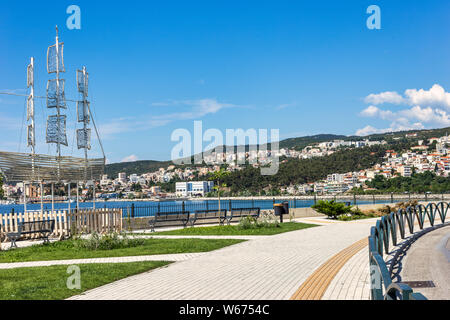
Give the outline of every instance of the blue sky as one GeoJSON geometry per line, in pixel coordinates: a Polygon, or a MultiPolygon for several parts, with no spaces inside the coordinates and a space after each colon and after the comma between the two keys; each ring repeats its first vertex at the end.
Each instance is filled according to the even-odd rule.
{"type": "MultiPolygon", "coordinates": [[[[11,91],[26,94],[25,69],[32,55],[36,60],[36,94],[45,95],[45,83],[50,78],[45,69],[46,48],[54,42],[55,25],[59,25],[61,41],[65,41],[66,97],[75,98],[75,70],[85,65],[90,75],[90,98],[109,163],[125,160],[168,160],[176,143],[170,140],[172,132],[179,127],[193,131],[193,120],[203,120],[203,129],[216,128],[224,133],[227,128],[280,129],[280,138],[326,133],[351,135],[414,128],[430,128],[450,126],[447,114],[450,110],[450,44],[450,2],[442,0],[417,1],[126,1],[3,1],[0,5],[0,92],[11,91]],[[73,3],[81,8],[81,30],[68,30],[66,8],[73,3]],[[381,30],[368,30],[366,8],[373,3],[381,8],[381,30]]],[[[23,121],[24,98],[0,95],[0,150],[26,152],[25,129],[21,130],[23,121]]],[[[49,113],[42,100],[36,105],[38,152],[54,152],[54,148],[43,144],[44,120],[49,113]]],[[[75,105],[69,104],[68,130],[69,143],[73,143],[75,105]]],[[[76,146],[62,149],[64,155],[77,155],[76,146]]],[[[96,146],[92,151],[93,157],[100,154],[96,146]]]]}

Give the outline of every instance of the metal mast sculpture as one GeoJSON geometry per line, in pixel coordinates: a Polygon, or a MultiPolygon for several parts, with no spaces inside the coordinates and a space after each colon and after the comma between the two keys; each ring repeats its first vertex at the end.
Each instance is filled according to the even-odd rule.
{"type": "Polygon", "coordinates": [[[34,59],[32,56],[30,63],[27,68],[27,87],[30,88],[30,94],[27,100],[27,121],[31,123],[27,127],[27,143],[28,147],[31,147],[32,153],[34,156],[35,152],[35,129],[34,114],[35,116],[34,107],[34,59]]]}
{"type": "Polygon", "coordinates": [[[61,109],[66,109],[65,92],[65,80],[59,78],[61,72],[65,72],[63,56],[63,51],[64,43],[59,43],[58,33],[58,29],[56,26],[56,44],[48,47],[47,60],[47,72],[50,74],[55,73],[57,78],[48,80],[47,87],[47,108],[56,108],[56,115],[49,116],[47,121],[46,138],[46,143],[53,143],[57,145],[57,151],[58,159],[61,158],[61,145],[67,146],[66,125],[66,115],[61,115],[61,109]]]}
{"type": "Polygon", "coordinates": [[[90,140],[91,134],[91,130],[88,126],[90,121],[89,110],[89,101],[87,100],[88,94],[88,74],[85,66],[81,71],[77,69],[77,87],[81,97],[81,101],[77,101],[77,118],[78,122],[83,123],[83,128],[77,130],[77,145],[78,149],[84,149],[86,164],[88,158],[87,153],[91,148],[90,140]]]}
{"type": "MultiPolygon", "coordinates": [[[[88,128],[88,126],[90,119],[88,111],[89,111],[89,103],[87,99],[88,95],[88,74],[86,71],[86,67],[83,66],[82,70],[77,70],[77,85],[78,91],[80,95],[81,101],[77,101],[77,121],[83,123],[83,128],[77,130],[77,145],[78,149],[84,149],[85,161],[85,180],[87,180],[88,162],[88,158],[87,151],[91,149],[90,141],[91,129],[88,128]]],[[[95,182],[94,184],[94,189],[93,193],[94,207],[95,209],[95,182]]],[[[77,193],[78,191],[78,181],[77,183],[77,193]]],[[[77,206],[78,208],[78,201],[77,206]]]]}

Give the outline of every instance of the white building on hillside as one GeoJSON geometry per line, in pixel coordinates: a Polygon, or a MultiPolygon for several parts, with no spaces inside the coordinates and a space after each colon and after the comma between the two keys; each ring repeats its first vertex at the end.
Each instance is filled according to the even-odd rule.
{"type": "Polygon", "coordinates": [[[176,196],[179,197],[202,196],[212,191],[213,191],[214,182],[210,181],[192,181],[188,182],[177,182],[176,185],[176,196]]]}

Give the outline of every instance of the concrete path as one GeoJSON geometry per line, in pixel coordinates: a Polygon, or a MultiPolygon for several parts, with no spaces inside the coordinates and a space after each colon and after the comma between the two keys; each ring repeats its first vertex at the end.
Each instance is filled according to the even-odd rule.
{"type": "Polygon", "coordinates": [[[435,287],[414,287],[413,290],[421,293],[430,300],[450,300],[450,225],[432,231],[424,235],[414,242],[408,250],[402,262],[403,267],[400,273],[401,282],[432,281],[435,287]]]}
{"type": "MultiPolygon", "coordinates": [[[[205,300],[218,299],[222,300],[229,299],[245,300],[256,299],[290,299],[298,289],[314,272],[318,268],[341,251],[368,237],[370,227],[375,224],[376,219],[348,222],[334,222],[322,221],[322,226],[270,236],[262,237],[177,262],[166,267],[130,277],[86,292],[70,299],[196,299],[205,300]]],[[[363,254],[349,260],[358,275],[350,281],[356,284],[360,281],[366,281],[364,265],[368,267],[368,261],[364,261],[363,254]]],[[[346,298],[349,292],[341,289],[338,293],[325,291],[325,297],[346,298]]],[[[368,293],[363,291],[368,288],[364,286],[352,298],[367,298],[368,293]]],[[[339,282],[332,284],[336,289],[339,282]]]]}
{"type": "Polygon", "coordinates": [[[11,269],[15,268],[36,267],[48,266],[57,265],[72,265],[81,264],[104,263],[125,263],[129,262],[152,261],[182,261],[190,259],[201,256],[206,253],[193,253],[171,254],[152,255],[140,256],[116,257],[81,259],[60,260],[44,261],[32,261],[28,262],[6,263],[0,263],[0,269],[11,269]]]}

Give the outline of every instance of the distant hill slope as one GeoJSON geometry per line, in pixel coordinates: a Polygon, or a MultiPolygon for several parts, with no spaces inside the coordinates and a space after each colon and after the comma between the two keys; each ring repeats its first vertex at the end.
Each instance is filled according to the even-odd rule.
{"type": "Polygon", "coordinates": [[[135,173],[139,175],[145,173],[157,171],[159,168],[163,167],[165,168],[171,165],[173,163],[170,161],[163,161],[147,160],[142,161],[130,162],[115,163],[111,164],[107,164],[105,168],[105,174],[107,174],[109,178],[117,178],[118,173],[124,172],[128,175],[135,173]]]}
{"type": "MultiPolygon", "coordinates": [[[[422,130],[413,130],[390,133],[374,134],[362,137],[358,136],[350,136],[330,134],[321,134],[310,136],[291,138],[280,141],[280,148],[293,148],[300,150],[309,145],[322,142],[336,140],[360,140],[364,139],[375,140],[386,140],[390,144],[395,142],[396,145],[401,144],[405,149],[413,145],[419,140],[425,140],[434,137],[440,137],[445,135],[450,131],[450,127],[446,128],[422,130]],[[417,137],[410,139],[405,138],[406,133],[417,133],[417,137]]],[[[145,173],[157,171],[160,168],[166,168],[174,163],[169,161],[143,160],[143,161],[116,163],[106,165],[105,172],[110,178],[116,178],[119,172],[124,172],[128,175],[135,173],[139,175],[145,173]]],[[[246,146],[246,150],[248,150],[248,146],[246,146]]]]}
{"type": "Polygon", "coordinates": [[[294,148],[300,150],[311,144],[319,143],[327,141],[338,140],[344,140],[349,137],[343,135],[325,134],[318,134],[320,135],[307,136],[303,137],[291,138],[280,141],[280,148],[287,148],[291,149],[294,148]]]}

